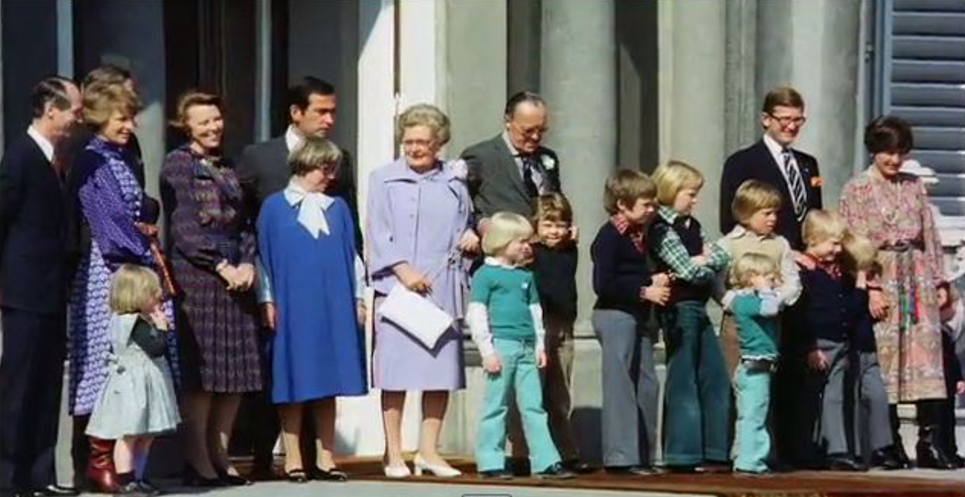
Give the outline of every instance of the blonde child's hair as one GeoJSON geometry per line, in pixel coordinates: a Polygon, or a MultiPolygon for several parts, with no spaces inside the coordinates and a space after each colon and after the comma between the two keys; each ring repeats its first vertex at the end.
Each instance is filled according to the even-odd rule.
{"type": "Polygon", "coordinates": [[[506,212],[500,212],[495,214],[490,218],[490,222],[482,240],[482,250],[487,255],[497,255],[505,249],[512,241],[522,239],[529,240],[533,235],[534,231],[532,225],[529,220],[522,216],[514,213],[506,212]]]}
{"type": "Polygon", "coordinates": [[[780,277],[779,269],[776,263],[764,254],[753,252],[748,252],[738,258],[731,268],[729,282],[731,287],[737,289],[744,289],[753,287],[751,282],[752,278],[759,276],[772,276],[776,280],[780,277]]]}
{"type": "Polygon", "coordinates": [[[626,168],[620,168],[611,175],[606,182],[604,194],[604,207],[609,214],[613,215],[619,212],[618,204],[622,204],[627,208],[632,208],[638,199],[652,200],[656,197],[656,185],[650,177],[638,170],[626,168]]]}
{"type": "Polygon", "coordinates": [[[124,264],[118,270],[113,277],[111,285],[109,304],[112,311],[118,314],[140,313],[150,299],[160,299],[162,295],[160,279],[154,271],[143,266],[124,264]]]}
{"type": "Polygon", "coordinates": [[[843,240],[847,232],[847,226],[842,217],[836,211],[822,210],[810,210],[805,218],[802,225],[802,238],[806,245],[815,245],[831,239],[843,240]]]}
{"type": "Polygon", "coordinates": [[[732,212],[736,220],[742,225],[746,224],[751,217],[756,213],[765,209],[780,209],[782,202],[781,194],[777,189],[770,185],[761,181],[752,179],[744,182],[739,186],[731,206],[732,212]]]}
{"type": "Polygon", "coordinates": [[[844,262],[848,270],[852,272],[864,271],[869,272],[876,272],[878,268],[877,259],[877,254],[878,250],[874,243],[868,238],[858,234],[848,231],[842,241],[843,248],[844,262]]]}
{"type": "Polygon", "coordinates": [[[657,167],[652,176],[657,189],[657,200],[661,205],[670,206],[674,204],[676,197],[680,191],[686,188],[701,189],[704,184],[704,177],[697,169],[682,161],[676,160],[671,160],[657,167]]]}
{"type": "Polygon", "coordinates": [[[534,214],[532,220],[534,226],[545,219],[553,222],[561,222],[569,224],[573,224],[573,214],[571,206],[565,196],[557,192],[551,192],[536,197],[533,201],[533,210],[534,214]]]}

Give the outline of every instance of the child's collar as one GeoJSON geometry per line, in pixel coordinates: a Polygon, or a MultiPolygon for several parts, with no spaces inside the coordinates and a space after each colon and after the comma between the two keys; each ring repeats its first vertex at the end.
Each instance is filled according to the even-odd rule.
{"type": "Polygon", "coordinates": [[[519,267],[519,266],[504,263],[495,256],[487,256],[484,260],[484,264],[499,267],[509,269],[515,269],[519,267]]]}
{"type": "Polygon", "coordinates": [[[744,237],[755,237],[761,239],[770,239],[775,237],[777,233],[773,232],[767,235],[759,235],[741,225],[736,225],[726,236],[727,238],[736,239],[744,237]]]}

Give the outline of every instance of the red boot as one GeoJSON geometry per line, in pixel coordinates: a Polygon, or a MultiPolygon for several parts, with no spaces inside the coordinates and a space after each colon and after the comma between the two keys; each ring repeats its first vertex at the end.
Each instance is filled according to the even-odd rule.
{"type": "Polygon", "coordinates": [[[91,491],[103,493],[116,493],[120,490],[115,471],[113,457],[114,441],[89,437],[90,445],[90,458],[87,470],[88,487],[91,491]]]}

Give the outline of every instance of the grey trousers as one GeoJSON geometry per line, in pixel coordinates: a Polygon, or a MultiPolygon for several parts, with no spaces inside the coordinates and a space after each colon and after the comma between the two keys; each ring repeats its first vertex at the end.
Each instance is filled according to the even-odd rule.
{"type": "Polygon", "coordinates": [[[818,444],[824,446],[828,455],[849,454],[849,447],[845,419],[846,377],[848,370],[848,348],[846,342],[839,342],[817,339],[817,348],[825,354],[828,365],[828,369],[822,373],[812,371],[809,375],[809,383],[814,388],[813,392],[821,396],[821,408],[819,437],[818,444]]]}
{"type": "Polygon", "coordinates": [[[658,394],[659,386],[656,374],[653,353],[653,333],[647,330],[633,315],[617,310],[595,310],[592,317],[593,326],[602,348],[602,431],[603,465],[609,467],[632,466],[652,466],[658,408],[658,394]]]}
{"type": "MultiPolygon", "coordinates": [[[[859,352],[851,356],[857,358],[856,371],[858,394],[860,409],[856,410],[856,423],[866,422],[863,428],[859,423],[854,432],[862,435],[867,433],[870,451],[874,451],[891,446],[893,441],[889,415],[889,400],[875,352],[859,352]]],[[[858,443],[857,447],[864,447],[863,443],[858,443]]]]}

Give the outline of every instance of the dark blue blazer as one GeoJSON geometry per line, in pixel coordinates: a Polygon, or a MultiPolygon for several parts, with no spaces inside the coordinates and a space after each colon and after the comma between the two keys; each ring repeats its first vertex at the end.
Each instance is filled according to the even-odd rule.
{"type": "MultiPolygon", "coordinates": [[[[725,162],[720,187],[720,228],[723,235],[730,232],[736,224],[731,208],[737,190],[744,181],[751,179],[759,180],[776,188],[781,194],[784,203],[778,213],[776,232],[788,240],[792,248],[800,251],[804,250],[801,233],[801,224],[795,216],[791,194],[779,165],[773,157],[762,139],[753,145],[732,154],[725,162]]],[[[812,156],[796,149],[792,151],[800,169],[807,190],[808,210],[822,208],[820,177],[817,160],[812,156]]]]}
{"type": "Polygon", "coordinates": [[[48,314],[62,314],[66,309],[67,275],[65,205],[63,183],[35,141],[24,132],[11,143],[0,161],[0,289],[3,307],[48,314]]]}

